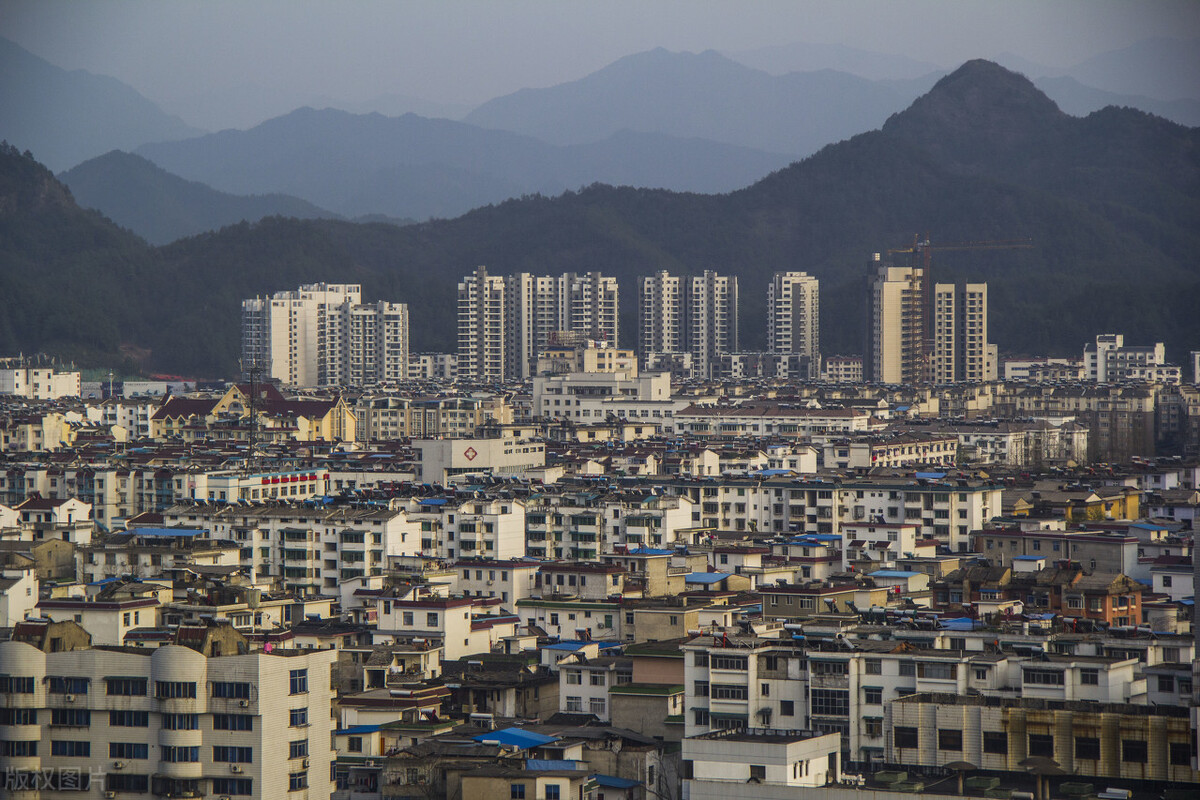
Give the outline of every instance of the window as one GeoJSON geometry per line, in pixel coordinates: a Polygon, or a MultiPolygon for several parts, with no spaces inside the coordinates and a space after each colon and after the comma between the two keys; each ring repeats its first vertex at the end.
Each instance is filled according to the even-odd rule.
{"type": "Polygon", "coordinates": [[[515,783],[510,785],[510,800],[525,800],[526,796],[526,785],[523,783],[517,784],[515,783]]]}
{"type": "Polygon", "coordinates": [[[105,775],[105,790],[115,792],[125,792],[145,794],[150,788],[148,775],[114,773],[110,772],[105,775]]]}
{"type": "Polygon", "coordinates": [[[253,731],[253,715],[239,714],[213,714],[213,726],[214,730],[244,731],[253,731]]]}
{"type": "Polygon", "coordinates": [[[89,679],[80,677],[49,676],[48,680],[47,691],[50,694],[76,694],[80,695],[88,693],[89,679]]]}
{"type": "Polygon", "coordinates": [[[195,730],[199,729],[199,716],[196,714],[164,714],[162,717],[162,728],[169,730],[195,730]]]}
{"type": "Polygon", "coordinates": [[[882,688],[876,687],[864,687],[864,704],[871,705],[882,705],[882,688]]]}
{"type": "Polygon", "coordinates": [[[895,748],[918,748],[918,730],[914,727],[903,727],[897,726],[893,728],[893,743],[895,748]]]}
{"type": "Polygon", "coordinates": [[[156,681],[156,686],[155,697],[159,699],[175,699],[184,698],[193,699],[197,697],[196,686],[196,682],[174,682],[156,681]]]}
{"type": "Polygon", "coordinates": [[[581,672],[577,670],[564,670],[565,680],[568,685],[581,685],[581,672]]]}
{"type": "Polygon", "coordinates": [[[1048,734],[1028,734],[1028,753],[1032,756],[1041,756],[1049,758],[1054,758],[1054,749],[1053,736],[1048,734]]]}
{"type": "Polygon", "coordinates": [[[938,750],[962,751],[962,731],[957,729],[938,729],[938,750]]]}
{"type": "MultiPolygon", "coordinates": [[[[110,727],[149,727],[149,716],[148,712],[140,711],[109,711],[109,723],[110,727]]],[[[166,727],[166,717],[171,715],[165,715],[163,727],[166,727]]]]}
{"type": "Polygon", "coordinates": [[[307,772],[302,771],[302,772],[289,773],[289,791],[298,791],[308,787],[307,776],[307,772]]]}
{"type": "Polygon", "coordinates": [[[1023,672],[1023,680],[1025,684],[1046,685],[1054,685],[1059,686],[1064,685],[1064,672],[1057,670],[1035,669],[1025,669],[1023,672]]]}
{"type": "Polygon", "coordinates": [[[849,712],[849,691],[843,690],[813,689],[811,693],[811,706],[812,714],[820,715],[846,716],[849,712]]]}
{"type": "Polygon", "coordinates": [[[308,756],[308,740],[297,740],[289,742],[289,759],[304,758],[308,756]]]}
{"type": "Polygon", "coordinates": [[[160,757],[162,761],[170,763],[191,763],[199,761],[199,746],[160,746],[160,757]]]}
{"type": "Polygon", "coordinates": [[[813,675],[847,675],[847,663],[840,661],[810,661],[810,670],[813,675]]]}
{"type": "Polygon", "coordinates": [[[1087,668],[1080,671],[1080,681],[1081,685],[1099,685],[1099,670],[1087,668]]]}
{"type": "Polygon", "coordinates": [[[746,686],[734,684],[712,684],[711,691],[711,696],[715,699],[726,699],[745,700],[748,696],[748,691],[746,686]]]}
{"type": "Polygon", "coordinates": [[[1173,693],[1175,689],[1175,678],[1171,675],[1157,675],[1157,687],[1159,692],[1173,693]]]}
{"type": "Polygon", "coordinates": [[[760,782],[766,780],[766,772],[765,765],[749,765],[749,772],[750,780],[758,781],[760,782]]]}
{"type": "Polygon", "coordinates": [[[252,779],[244,778],[212,778],[211,793],[218,796],[249,796],[253,794],[252,787],[252,779]]]}
{"type": "Polygon", "coordinates": [[[438,627],[438,614],[435,612],[427,612],[427,626],[432,627],[438,627]]]}
{"type": "Polygon", "coordinates": [[[590,685],[595,686],[605,686],[605,675],[603,672],[595,671],[590,671],[590,685]]]}
{"type": "Polygon", "coordinates": [[[794,716],[794,701],[781,701],[780,706],[780,716],[794,716]]]}
{"type": "Polygon", "coordinates": [[[109,757],[115,759],[148,759],[148,744],[142,743],[116,742],[109,742],[109,757]]]}
{"type": "Polygon", "coordinates": [[[86,727],[90,726],[90,711],[86,709],[78,709],[68,708],[66,709],[56,708],[52,710],[51,726],[74,727],[86,727]]]}
{"type": "Polygon", "coordinates": [[[865,674],[872,675],[882,675],[882,659],[865,659],[865,674]]]}
{"type": "Polygon", "coordinates": [[[38,741],[9,741],[0,741],[0,756],[7,757],[36,757],[38,753],[38,741]]]}
{"type": "Polygon", "coordinates": [[[1145,763],[1147,760],[1147,742],[1144,740],[1134,740],[1124,739],[1121,743],[1121,758],[1123,762],[1136,763],[1145,763]]]}
{"type": "Polygon", "coordinates": [[[37,710],[25,708],[0,708],[0,726],[37,725],[37,710]]]}
{"type": "Polygon", "coordinates": [[[711,658],[711,669],[734,670],[747,670],[748,666],[748,657],[741,656],[713,655],[711,658]]]}
{"type": "Polygon", "coordinates": [[[582,697],[578,696],[567,696],[566,701],[566,712],[582,712],[582,697]]]}
{"type": "Polygon", "coordinates": [[[414,625],[414,619],[413,612],[406,612],[408,611],[402,613],[402,621],[404,626],[410,626],[414,625]]]}
{"type": "Polygon", "coordinates": [[[561,800],[560,790],[560,786],[556,784],[545,786],[545,800],[561,800]]]}
{"type": "Polygon", "coordinates": [[[1100,757],[1100,742],[1099,738],[1091,737],[1074,737],[1075,759],[1081,759],[1098,760],[1100,757]]]}
{"type": "Polygon", "coordinates": [[[899,675],[903,677],[915,677],[916,673],[916,663],[909,661],[901,661],[899,664],[899,675]]]}
{"type": "Polygon", "coordinates": [[[697,697],[705,697],[709,696],[709,683],[706,681],[694,681],[694,695],[697,697]]]}
{"type": "Polygon", "coordinates": [[[84,740],[79,741],[69,740],[52,740],[51,745],[51,751],[53,756],[67,757],[90,757],[90,741],[84,740]]]}
{"type": "Polygon", "coordinates": [[[991,732],[985,731],[983,734],[983,752],[989,754],[1007,755],[1008,751],[1007,733],[1003,732],[991,732]]]}
{"type": "Polygon", "coordinates": [[[957,679],[957,671],[958,665],[953,663],[935,662],[919,662],[917,665],[917,673],[918,677],[926,679],[953,680],[957,679]]]}
{"type": "Polygon", "coordinates": [[[106,693],[110,696],[146,696],[148,689],[148,680],[144,678],[106,678],[106,693]]]}
{"type": "Polygon", "coordinates": [[[864,733],[867,737],[876,738],[883,736],[883,720],[880,718],[864,718],[864,725],[863,727],[864,733]]]}
{"type": "Polygon", "coordinates": [[[1168,745],[1168,761],[1171,766],[1190,766],[1191,762],[1191,747],[1189,742],[1170,742],[1168,745]]]}
{"type": "Polygon", "coordinates": [[[291,727],[300,727],[307,726],[308,722],[308,708],[296,708],[290,710],[290,719],[289,723],[291,727]]]}
{"type": "Polygon", "coordinates": [[[606,701],[604,698],[591,698],[589,702],[589,709],[590,713],[600,716],[605,715],[606,701]]]}
{"type": "Polygon", "coordinates": [[[214,682],[211,687],[213,698],[246,699],[250,698],[250,684],[242,682],[214,682]]]}
{"type": "Polygon", "coordinates": [[[300,694],[308,693],[308,682],[307,669],[290,670],[290,685],[289,694],[293,695],[300,694]]]}
{"type": "MultiPolygon", "coordinates": [[[[708,666],[709,663],[708,654],[704,652],[695,652],[693,655],[693,664],[698,667],[703,666],[708,666]]],[[[627,616],[627,622],[632,624],[632,613],[627,616]]]]}

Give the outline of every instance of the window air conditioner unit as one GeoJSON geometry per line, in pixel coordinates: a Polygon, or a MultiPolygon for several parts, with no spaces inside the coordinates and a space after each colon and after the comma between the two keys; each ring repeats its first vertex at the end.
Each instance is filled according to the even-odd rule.
{"type": "Polygon", "coordinates": [[[106,791],[103,795],[104,798],[111,799],[117,797],[117,793],[114,791],[106,791]]]}
{"type": "Polygon", "coordinates": [[[243,767],[238,764],[230,764],[230,771],[233,773],[240,773],[243,771],[243,767]]]}
{"type": "Polygon", "coordinates": [[[249,708],[250,704],[249,700],[244,699],[239,702],[239,706],[242,708],[249,708]]]}
{"type": "Polygon", "coordinates": [[[68,694],[64,696],[64,700],[67,702],[75,702],[75,695],[71,694],[68,694]]]}
{"type": "Polygon", "coordinates": [[[302,761],[302,768],[308,769],[307,768],[309,767],[310,763],[309,759],[305,757],[302,761]]]}
{"type": "Polygon", "coordinates": [[[114,761],[113,766],[114,770],[121,770],[126,766],[125,762],[121,761],[114,761]]]}

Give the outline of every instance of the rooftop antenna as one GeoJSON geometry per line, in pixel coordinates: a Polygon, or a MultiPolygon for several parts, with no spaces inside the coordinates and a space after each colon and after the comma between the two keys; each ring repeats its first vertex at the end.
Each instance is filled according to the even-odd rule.
{"type": "Polygon", "coordinates": [[[243,373],[249,377],[249,421],[247,467],[250,472],[256,471],[258,462],[256,451],[257,441],[257,416],[256,412],[257,390],[257,380],[263,371],[255,358],[247,366],[244,361],[240,363],[243,373]]]}

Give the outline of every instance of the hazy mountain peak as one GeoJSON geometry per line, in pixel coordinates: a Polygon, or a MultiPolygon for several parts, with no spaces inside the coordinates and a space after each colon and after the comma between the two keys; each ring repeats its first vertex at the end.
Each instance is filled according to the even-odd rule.
{"type": "Polygon", "coordinates": [[[1026,77],[986,60],[970,60],[939,81],[907,109],[889,118],[883,129],[886,133],[914,140],[928,147],[931,152],[941,155],[956,149],[955,145],[970,142],[972,149],[983,146],[1010,149],[1040,137],[1067,116],[1026,77]]]}

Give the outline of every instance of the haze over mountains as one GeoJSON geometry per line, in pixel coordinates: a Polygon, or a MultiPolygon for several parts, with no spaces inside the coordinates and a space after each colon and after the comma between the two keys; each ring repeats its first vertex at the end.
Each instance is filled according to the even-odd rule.
{"type": "Polygon", "coordinates": [[[602,270],[622,283],[622,341],[633,342],[635,277],[660,268],[690,274],[707,268],[738,273],[741,280],[742,347],[762,347],[766,280],[776,270],[805,269],[822,279],[822,339],[825,352],[861,352],[863,289],[870,251],[900,246],[919,230],[940,240],[1032,238],[1034,249],[938,255],[938,279],[981,279],[990,282],[992,336],[1003,352],[1075,353],[1099,328],[1116,325],[1133,341],[1165,341],[1173,358],[1200,339],[1200,283],[1194,253],[1200,250],[1200,133],[1135,110],[1112,108],[1080,119],[1064,114],[1026,79],[987,61],[964,65],[876,131],[856,135],[734,193],[707,195],[597,185],[555,198],[533,196],[479,209],[459,218],[401,227],[272,217],[152,249],[99,215],[79,209],[63,186],[33,161],[7,150],[0,165],[0,294],[25,298],[0,320],[0,351],[44,350],[106,364],[126,353],[148,367],[186,374],[231,374],[237,356],[239,299],[304,282],[334,280],[362,283],[366,296],[410,303],[413,350],[455,348],[455,283],[472,265],[487,264],[495,273],[602,270]]]}
{"type": "MultiPolygon", "coordinates": [[[[579,80],[543,89],[527,89],[486,102],[459,122],[409,114],[393,118],[364,111],[370,107],[459,114],[463,109],[401,95],[341,104],[345,110],[301,108],[251,128],[202,135],[113,79],[59,69],[0,39],[0,135],[59,171],[116,149],[137,153],[164,170],[148,188],[149,173],[137,161],[114,159],[62,175],[82,200],[156,243],[175,235],[190,235],[230,221],[255,220],[272,213],[413,219],[455,216],[476,207],[531,193],[554,194],[595,183],[713,193],[737,189],[833,142],[876,127],[928,89],[941,75],[930,62],[837,46],[793,45],[733,54],[754,67],[715,52],[673,53],[658,49],[625,57],[579,80]],[[195,182],[213,190],[200,203],[195,182]],[[84,186],[83,175],[102,175],[104,180],[84,186]],[[134,202],[139,193],[148,192],[157,202],[134,202]],[[265,203],[248,196],[282,196],[265,203]]],[[[1200,125],[1200,99],[1168,96],[1183,90],[1186,82],[1150,80],[1167,69],[1190,76],[1196,60],[1184,43],[1159,41],[1096,57],[1065,72],[1022,61],[1037,85],[1070,114],[1083,115],[1106,105],[1131,105],[1189,125],[1200,125]],[[1077,76],[1089,76],[1116,86],[1146,88],[1140,95],[1123,95],[1081,84],[1077,76]]],[[[272,95],[261,107],[283,107],[288,97],[272,95]]],[[[249,81],[244,89],[251,99],[257,90],[249,81]]]]}

